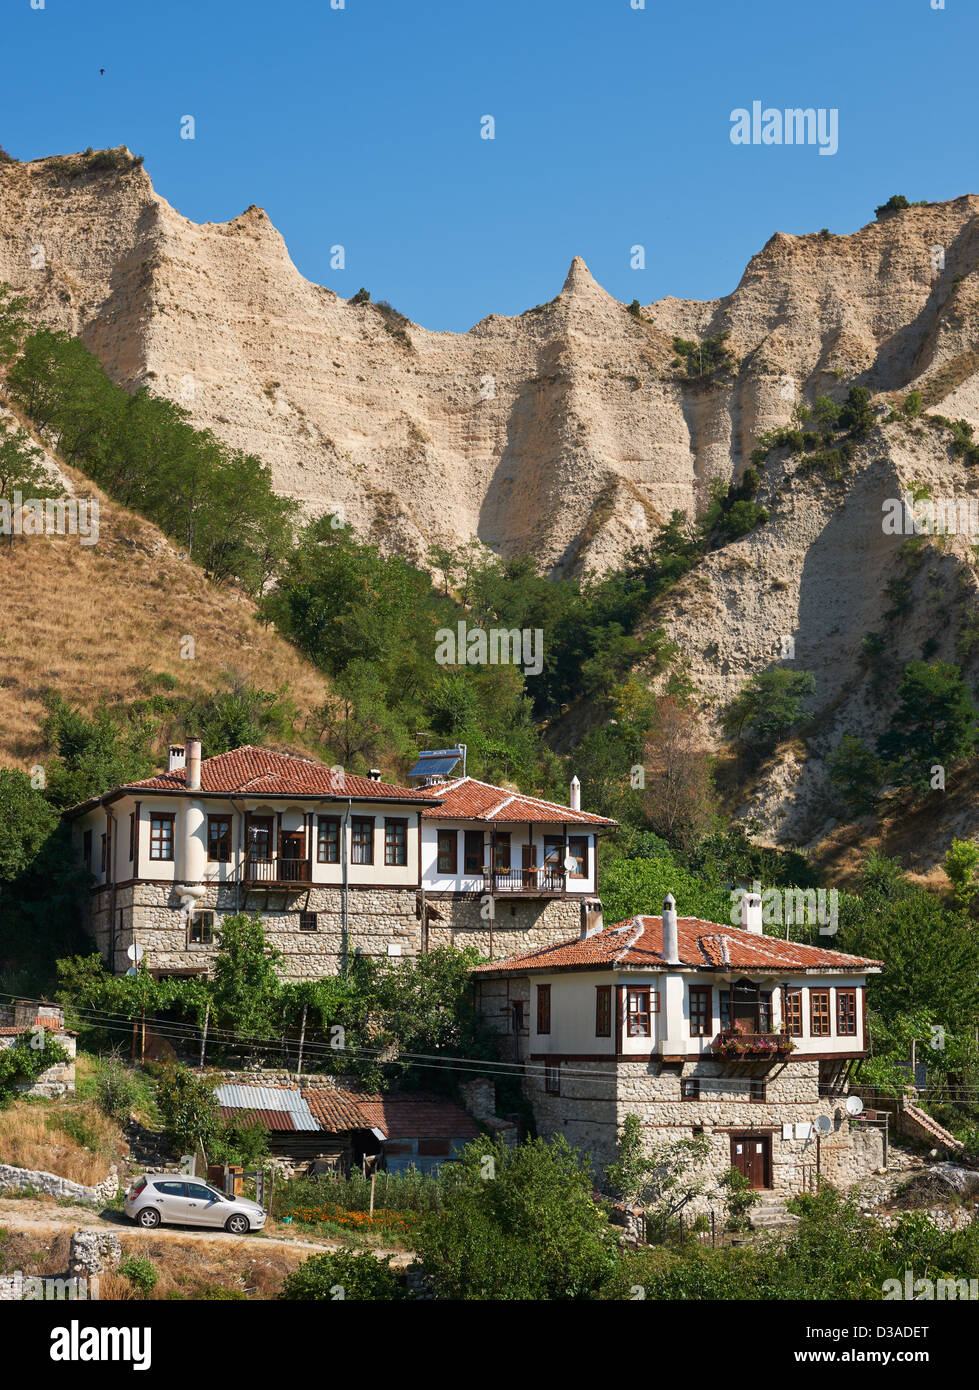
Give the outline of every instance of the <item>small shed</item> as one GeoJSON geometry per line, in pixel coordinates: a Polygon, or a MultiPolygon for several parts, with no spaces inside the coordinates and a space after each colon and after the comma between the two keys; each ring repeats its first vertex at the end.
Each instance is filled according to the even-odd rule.
{"type": "Polygon", "coordinates": [[[379,1140],[384,1164],[388,1171],[400,1172],[413,1167],[424,1173],[437,1173],[443,1163],[457,1157],[459,1151],[482,1133],[474,1120],[462,1107],[445,1098],[423,1094],[396,1093],[384,1095],[364,1095],[358,1097],[358,1104],[375,1134],[385,1136],[379,1140]]]}

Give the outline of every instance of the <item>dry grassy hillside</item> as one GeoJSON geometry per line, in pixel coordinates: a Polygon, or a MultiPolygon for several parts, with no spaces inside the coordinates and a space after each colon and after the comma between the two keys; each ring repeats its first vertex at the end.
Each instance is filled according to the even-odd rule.
{"type": "Polygon", "coordinates": [[[143,693],[146,675],[168,671],[184,686],[218,690],[234,674],[267,691],[286,686],[300,711],[324,702],[327,681],[288,644],[257,620],[254,604],[238,592],[210,584],[200,569],[186,560],[157,528],[108,499],[84,475],[62,465],[61,470],[79,497],[98,497],[100,504],[99,543],[83,546],[77,537],[21,537],[0,545],[0,763],[24,767],[40,753],[41,692],[50,687],[88,711],[101,700],[129,701],[143,693]],[[181,638],[194,638],[194,660],[181,658],[181,638]]]}

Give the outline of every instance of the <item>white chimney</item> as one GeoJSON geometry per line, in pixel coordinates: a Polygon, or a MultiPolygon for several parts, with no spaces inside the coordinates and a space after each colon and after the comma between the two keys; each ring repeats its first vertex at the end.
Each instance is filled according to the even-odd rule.
{"type": "Polygon", "coordinates": [[[601,900],[596,898],[587,898],[582,901],[581,907],[580,940],[584,940],[604,930],[603,913],[601,900]]]}
{"type": "Polygon", "coordinates": [[[669,965],[679,965],[678,921],[674,896],[670,893],[664,901],[662,915],[663,947],[662,953],[664,961],[669,965]]]}
{"type": "Polygon", "coordinates": [[[763,934],[762,921],[762,899],[759,893],[745,891],[741,896],[740,912],[741,927],[745,930],[757,934],[763,934]]]}
{"type": "Polygon", "coordinates": [[[370,781],[377,782],[381,782],[381,770],[376,768],[369,769],[368,777],[370,781]]]}
{"type": "Polygon", "coordinates": [[[581,788],[579,779],[574,775],[570,784],[570,809],[577,811],[581,810],[580,803],[580,794],[581,788]]]}
{"type": "Polygon", "coordinates": [[[173,772],[179,770],[185,767],[186,763],[186,748],[182,745],[170,745],[168,751],[168,757],[167,772],[173,772]]]}
{"type": "Polygon", "coordinates": [[[187,743],[186,780],[186,786],[188,790],[199,790],[201,786],[201,744],[198,738],[190,738],[187,743]]]}

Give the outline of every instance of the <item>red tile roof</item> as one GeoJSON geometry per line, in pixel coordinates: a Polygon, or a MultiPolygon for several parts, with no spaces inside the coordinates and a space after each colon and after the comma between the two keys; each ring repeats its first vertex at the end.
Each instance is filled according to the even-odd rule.
{"type": "Polygon", "coordinates": [[[61,1024],[49,1018],[38,1018],[33,1023],[13,1026],[0,1026],[0,1035],[11,1036],[34,1031],[39,1026],[53,1032],[76,1036],[75,1031],[67,1028],[61,1024]]]}
{"type": "Polygon", "coordinates": [[[323,1130],[335,1133],[372,1128],[372,1122],[367,1121],[360,1103],[360,1097],[353,1092],[340,1087],[332,1088],[302,1088],[302,1095],[311,1112],[323,1130]]]}
{"type": "Polygon", "coordinates": [[[424,818],[439,819],[479,820],[501,824],[537,822],[598,825],[614,827],[617,823],[613,820],[517,792],[509,791],[466,776],[432,787],[417,789],[417,795],[437,796],[441,804],[422,813],[424,818]]]}
{"type": "Polygon", "coordinates": [[[409,1096],[401,1095],[358,1096],[358,1106],[367,1119],[369,1127],[380,1129],[388,1140],[400,1140],[438,1138],[475,1139],[481,1132],[472,1117],[458,1105],[439,1097],[420,1094],[409,1096]]]}
{"type": "MultiPolygon", "coordinates": [[[[305,795],[354,797],[358,799],[415,799],[418,790],[376,781],[348,773],[339,775],[326,765],[306,758],[247,745],[201,761],[201,791],[218,794],[276,796],[305,795]]],[[[143,790],[186,791],[187,768],[180,769],[127,784],[143,790]]]]}
{"type": "MultiPolygon", "coordinates": [[[[679,918],[678,923],[679,964],[685,968],[787,971],[849,970],[856,974],[880,968],[883,962],[749,932],[742,928],[694,918],[679,918]]],[[[545,971],[571,969],[602,969],[667,968],[662,953],[662,917],[638,916],[582,940],[576,939],[476,966],[473,973],[545,971]]]]}

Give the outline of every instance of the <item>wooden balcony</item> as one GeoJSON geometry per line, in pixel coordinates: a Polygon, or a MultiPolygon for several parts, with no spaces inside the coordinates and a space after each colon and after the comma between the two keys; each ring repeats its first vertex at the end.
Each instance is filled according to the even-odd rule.
{"type": "Polygon", "coordinates": [[[483,891],[497,896],[516,896],[537,897],[560,896],[566,891],[567,875],[561,870],[553,870],[549,865],[542,868],[499,870],[492,873],[484,873],[483,891]]]}
{"type": "Polygon", "coordinates": [[[721,1031],[711,1042],[711,1052],[716,1056],[728,1059],[764,1060],[769,1059],[776,1060],[790,1054],[795,1048],[795,1041],[783,1032],[748,1032],[736,1028],[721,1031]]]}
{"type": "Polygon", "coordinates": [[[269,859],[264,859],[246,855],[244,866],[244,881],[249,884],[259,884],[265,886],[297,886],[311,883],[312,877],[311,858],[291,858],[276,857],[269,859]]]}

